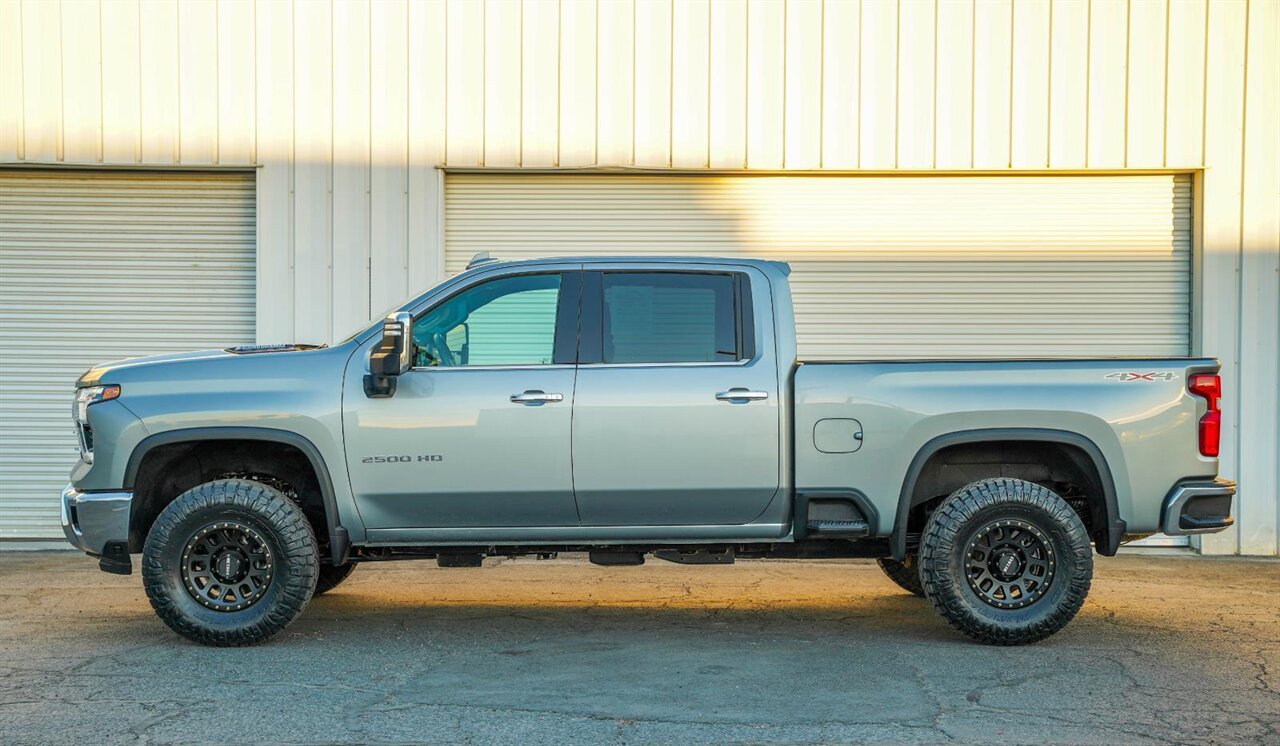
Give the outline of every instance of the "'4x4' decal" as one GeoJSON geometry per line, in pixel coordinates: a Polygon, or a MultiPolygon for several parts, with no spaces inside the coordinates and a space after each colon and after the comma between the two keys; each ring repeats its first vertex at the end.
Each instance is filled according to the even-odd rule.
{"type": "Polygon", "coordinates": [[[1104,378],[1121,382],[1146,381],[1154,381],[1159,380],[1170,381],[1177,379],[1177,374],[1170,372],[1149,372],[1145,373],[1135,372],[1117,372],[1106,375],[1104,378]]]}

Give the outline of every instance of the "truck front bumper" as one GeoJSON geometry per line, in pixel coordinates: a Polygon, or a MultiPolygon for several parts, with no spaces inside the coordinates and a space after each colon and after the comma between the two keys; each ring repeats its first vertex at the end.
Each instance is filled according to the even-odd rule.
{"type": "Polygon", "coordinates": [[[83,492],[69,485],[62,491],[61,520],[65,536],[73,546],[99,559],[101,570],[118,574],[130,574],[132,569],[129,554],[129,526],[133,493],[126,491],[106,491],[83,492]]]}
{"type": "Polygon", "coordinates": [[[1161,530],[1167,535],[1186,535],[1218,532],[1231,526],[1234,522],[1231,512],[1232,499],[1236,492],[1236,483],[1221,478],[1210,481],[1197,481],[1180,483],[1170,492],[1163,503],[1161,530]]]}

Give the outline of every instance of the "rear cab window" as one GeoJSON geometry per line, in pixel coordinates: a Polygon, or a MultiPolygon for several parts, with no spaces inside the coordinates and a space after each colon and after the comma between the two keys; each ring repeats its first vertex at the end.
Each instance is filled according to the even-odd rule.
{"type": "Polygon", "coordinates": [[[646,271],[605,271],[590,274],[584,292],[584,314],[598,318],[598,325],[585,323],[580,362],[611,364],[712,363],[735,363],[750,359],[755,354],[750,319],[749,281],[744,274],[730,272],[646,271]]]}

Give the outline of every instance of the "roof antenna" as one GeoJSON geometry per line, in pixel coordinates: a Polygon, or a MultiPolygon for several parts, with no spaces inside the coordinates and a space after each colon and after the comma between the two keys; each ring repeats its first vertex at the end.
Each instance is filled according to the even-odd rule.
{"type": "Polygon", "coordinates": [[[469,270],[475,267],[499,261],[498,257],[492,257],[488,251],[483,251],[474,255],[465,268],[469,270]]]}

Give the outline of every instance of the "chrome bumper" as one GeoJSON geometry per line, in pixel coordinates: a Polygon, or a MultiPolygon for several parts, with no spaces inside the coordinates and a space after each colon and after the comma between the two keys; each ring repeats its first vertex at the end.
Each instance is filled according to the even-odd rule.
{"type": "Polygon", "coordinates": [[[119,554],[122,546],[126,561],[128,557],[129,523],[133,493],[128,491],[112,492],[82,492],[69,485],[62,491],[61,510],[61,521],[67,540],[74,546],[91,555],[101,557],[119,554]]]}
{"type": "Polygon", "coordinates": [[[1236,483],[1223,479],[1217,479],[1212,481],[1183,483],[1175,487],[1165,499],[1162,511],[1161,531],[1167,535],[1184,535],[1214,533],[1230,527],[1234,522],[1231,513],[1232,498],[1236,493],[1236,483]]]}

